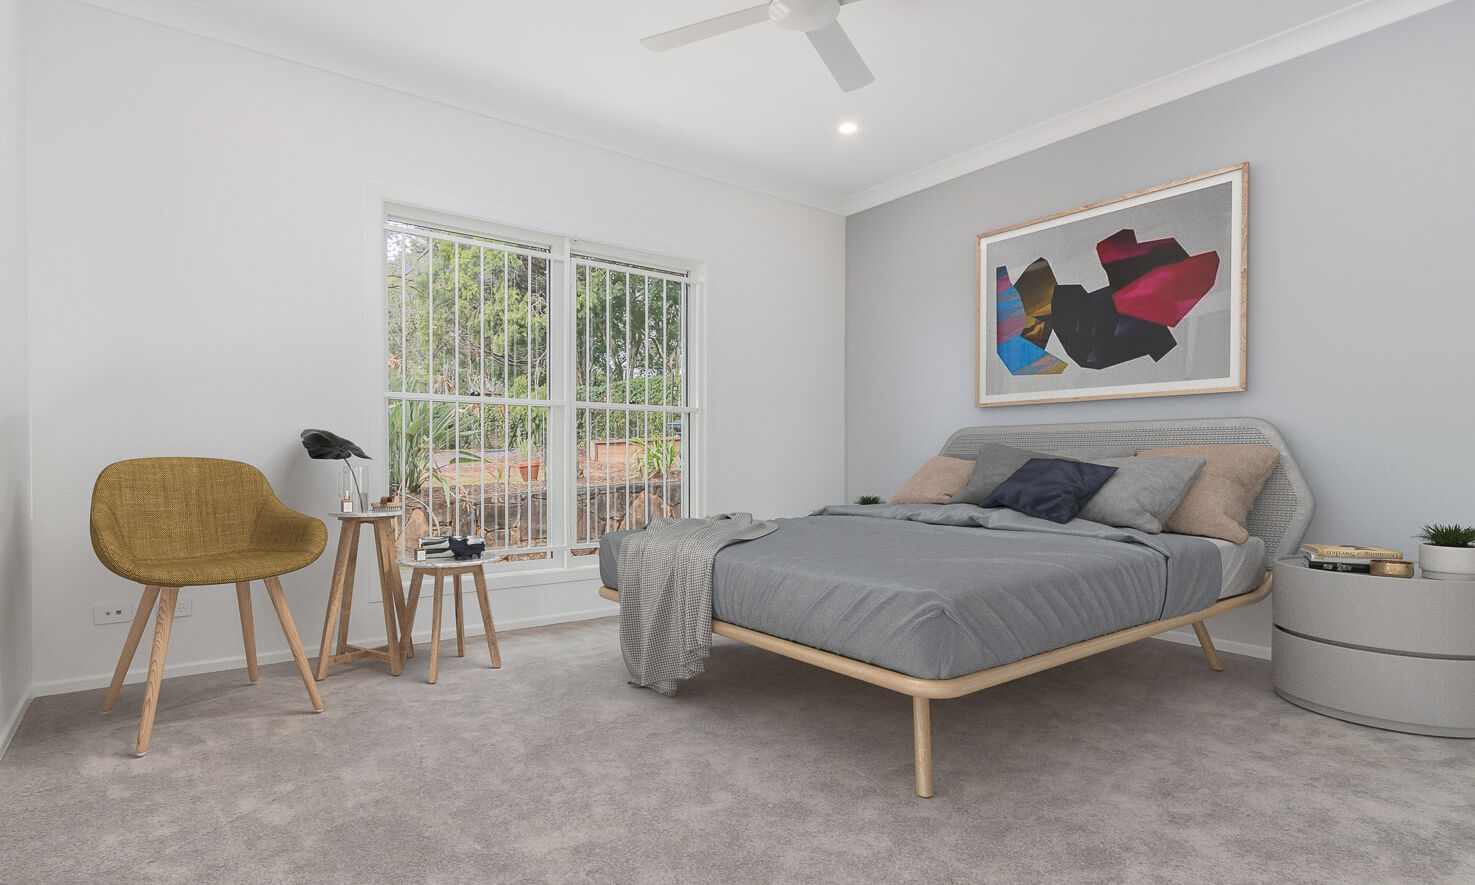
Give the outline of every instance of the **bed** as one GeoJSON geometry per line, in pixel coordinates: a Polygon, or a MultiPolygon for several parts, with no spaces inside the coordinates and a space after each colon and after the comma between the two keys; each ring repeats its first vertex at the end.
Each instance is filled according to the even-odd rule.
{"type": "MultiPolygon", "coordinates": [[[[1249,540],[1244,544],[1168,533],[1153,535],[1079,520],[1056,526],[1007,510],[966,505],[831,506],[801,519],[779,520],[779,530],[764,538],[728,547],[718,554],[713,573],[713,633],[908,695],[913,705],[915,788],[922,798],[933,795],[930,701],[961,696],[1185,625],[1193,626],[1210,667],[1223,669],[1203,621],[1219,613],[1254,604],[1270,593],[1269,565],[1279,555],[1296,549],[1312,514],[1314,500],[1281,434],[1266,421],[1242,418],[966,428],[951,435],[940,454],[966,459],[990,442],[1063,454],[1181,445],[1238,444],[1273,446],[1281,457],[1248,517],[1249,540]]],[[[601,542],[602,597],[619,601],[618,551],[625,533],[613,533],[601,542]]]]}

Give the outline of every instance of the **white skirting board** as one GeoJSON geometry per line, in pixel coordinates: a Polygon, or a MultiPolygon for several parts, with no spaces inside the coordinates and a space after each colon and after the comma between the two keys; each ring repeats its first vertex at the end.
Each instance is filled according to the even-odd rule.
{"type": "Polygon", "coordinates": [[[0,735],[0,760],[3,760],[4,755],[9,746],[11,741],[26,713],[35,694],[33,692],[27,694],[16,707],[0,735]]]}
{"type": "MultiPolygon", "coordinates": [[[[1207,621],[1215,648],[1220,651],[1265,660],[1271,660],[1271,648],[1267,645],[1261,645],[1232,640],[1222,640],[1212,637],[1212,621],[1207,621]]],[[[1152,638],[1198,647],[1200,643],[1192,631],[1183,632],[1174,630],[1158,634],[1152,638]]]]}
{"type": "MultiPolygon", "coordinates": [[[[35,684],[26,700],[13,715],[0,734],[0,755],[11,738],[32,698],[102,688],[110,684],[112,673],[106,672],[83,677],[35,684]]],[[[616,605],[601,605],[582,610],[498,621],[499,632],[558,623],[609,617],[619,614],[616,605]]],[[[165,678],[241,668],[245,666],[244,653],[176,665],[166,664],[165,678]]],[[[1270,660],[1269,646],[1229,640],[1215,640],[1216,647],[1223,652],[1270,660]]],[[[147,669],[147,648],[143,646],[125,680],[125,685],[145,681],[147,669]]],[[[1168,631],[1153,638],[1177,643],[1198,646],[1198,641],[1192,632],[1168,631]]],[[[258,661],[262,665],[291,660],[290,651],[283,649],[258,651],[258,661]]],[[[482,635],[479,610],[473,604],[467,607],[469,635],[482,635]]],[[[382,630],[377,635],[371,632],[351,639],[355,644],[373,647],[383,642],[382,630]]],[[[303,635],[310,661],[316,658],[316,636],[303,635]]],[[[415,642],[429,641],[429,629],[414,632],[415,642]]],[[[429,617],[429,599],[422,599],[420,616],[429,617]]],[[[454,619],[442,627],[454,635],[454,619]]],[[[376,595],[371,603],[380,603],[376,595]]],[[[376,625],[379,618],[369,618],[376,625]]],[[[258,627],[258,637],[264,630],[258,627]]]]}
{"type": "MultiPolygon", "coordinates": [[[[585,610],[497,621],[498,634],[517,629],[608,617],[618,615],[618,607],[611,604],[585,610]]],[[[112,673],[42,683],[33,686],[31,697],[38,697],[103,688],[111,683],[112,673]]],[[[243,653],[175,666],[166,664],[164,678],[245,668],[245,658],[243,653]]],[[[142,643],[134,665],[125,678],[125,684],[143,683],[147,675],[148,647],[142,643]]],[[[479,610],[473,602],[467,605],[466,635],[483,636],[479,610]]],[[[291,660],[290,650],[284,648],[270,651],[258,651],[258,664],[262,666],[291,660]]],[[[369,632],[357,637],[350,637],[350,643],[371,647],[384,644],[382,621],[378,619],[379,633],[369,632]]],[[[310,638],[304,632],[303,637],[310,665],[316,662],[319,636],[315,633],[310,638]]],[[[454,615],[447,619],[443,617],[443,639],[454,638],[454,615]]],[[[429,642],[429,627],[412,633],[416,643],[429,642]]],[[[422,600],[421,610],[417,614],[417,619],[429,617],[428,601],[422,600]]],[[[266,630],[258,626],[258,640],[266,630]]]]}

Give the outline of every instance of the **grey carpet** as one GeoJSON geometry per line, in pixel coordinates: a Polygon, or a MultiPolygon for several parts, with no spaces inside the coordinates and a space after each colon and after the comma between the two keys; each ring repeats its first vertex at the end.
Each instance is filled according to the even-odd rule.
{"type": "Polygon", "coordinates": [[[1336,721],[1289,706],[1271,693],[1269,663],[1226,654],[1226,673],[1211,673],[1196,648],[1146,641],[962,699],[933,703],[937,798],[913,797],[907,698],[719,639],[706,675],[684,685],[675,700],[626,686],[613,619],[512,632],[501,635],[504,669],[490,670],[479,638],[459,660],[448,642],[438,685],[427,685],[424,650],[397,680],[373,662],[338,667],[321,686],[328,711],[314,715],[291,664],[267,666],[255,687],[236,671],[166,681],[150,753],[140,760],[131,753],[142,687],[127,687],[113,715],[98,714],[102,690],[35,700],[0,768],[0,881],[21,882],[973,882],[1473,882],[1475,872],[1475,742],[1392,734],[1336,721]]]}

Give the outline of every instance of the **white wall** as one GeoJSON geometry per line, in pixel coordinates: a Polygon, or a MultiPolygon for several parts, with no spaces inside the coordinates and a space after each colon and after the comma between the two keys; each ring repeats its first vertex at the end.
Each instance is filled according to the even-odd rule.
{"type": "Polygon", "coordinates": [[[31,681],[29,494],[30,470],[26,347],[25,87],[22,0],[0,0],[0,753],[4,749],[24,707],[31,681]]]}
{"type": "MultiPolygon", "coordinates": [[[[497,220],[707,262],[707,506],[795,515],[842,494],[844,222],[832,215],[64,0],[32,5],[29,62],[31,398],[36,445],[34,556],[47,564],[35,587],[34,667],[38,693],[106,683],[127,627],[91,625],[94,603],[135,598],[138,590],[102,569],[88,548],[87,513],[92,480],[112,460],[151,455],[208,455],[245,460],[261,467],[289,506],[322,516],[333,495],[334,471],[306,459],[295,437],[302,427],[321,426],[383,446],[379,318],[380,282],[372,268],[374,195],[383,194],[497,220]]],[[[177,622],[169,655],[170,673],[235,663],[241,652],[232,592],[197,588],[193,618],[177,622]]],[[[595,610],[594,580],[496,593],[491,604],[501,627],[595,610]]],[[[284,581],[300,630],[314,653],[330,576],[327,558],[284,581]]],[[[285,652],[268,607],[257,598],[263,654],[285,652]]],[[[356,604],[355,635],[383,631],[378,610],[356,604]]]]}
{"type": "MultiPolygon", "coordinates": [[[[850,217],[847,228],[847,491],[888,495],[959,426],[1244,415],[1265,417],[1282,429],[1319,501],[1311,539],[1384,544],[1413,552],[1416,528],[1429,521],[1475,521],[1475,470],[1469,465],[1475,418],[1470,404],[1472,322],[1470,242],[1475,233],[1475,180],[1469,155],[1475,132],[1469,97],[1475,66],[1468,42],[1475,31],[1475,2],[1464,0],[850,217]],[[977,409],[974,405],[975,237],[978,233],[1245,160],[1250,162],[1249,390],[1243,393],[977,409]]],[[[1215,618],[1215,636],[1261,648],[1269,644],[1269,605],[1215,618]]]]}

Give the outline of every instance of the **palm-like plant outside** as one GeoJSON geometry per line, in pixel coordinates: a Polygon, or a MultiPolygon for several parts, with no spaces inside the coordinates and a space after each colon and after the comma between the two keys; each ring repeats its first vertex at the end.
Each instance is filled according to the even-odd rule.
{"type": "Polygon", "coordinates": [[[639,451],[630,456],[630,460],[640,472],[643,480],[653,476],[668,476],[678,471],[680,466],[680,440],[631,438],[628,444],[639,447],[639,451]]]}

